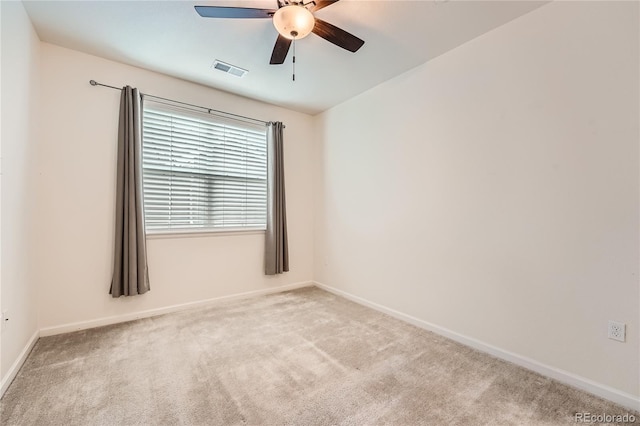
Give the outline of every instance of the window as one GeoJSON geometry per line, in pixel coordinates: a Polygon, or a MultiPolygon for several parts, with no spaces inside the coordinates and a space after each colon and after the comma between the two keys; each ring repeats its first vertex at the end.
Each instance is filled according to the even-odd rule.
{"type": "Polygon", "coordinates": [[[145,100],[143,115],[143,187],[146,230],[181,230],[266,229],[266,127],[220,118],[208,114],[145,100]]]}

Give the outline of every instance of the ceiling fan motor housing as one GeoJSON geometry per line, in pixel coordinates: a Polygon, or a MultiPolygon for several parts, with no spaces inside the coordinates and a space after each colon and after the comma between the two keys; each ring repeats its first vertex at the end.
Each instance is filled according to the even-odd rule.
{"type": "Polygon", "coordinates": [[[300,39],[305,37],[311,33],[315,24],[315,19],[312,13],[305,7],[301,4],[295,4],[291,5],[285,6],[276,11],[273,17],[273,23],[275,27],[282,36],[291,39],[300,39]]]}

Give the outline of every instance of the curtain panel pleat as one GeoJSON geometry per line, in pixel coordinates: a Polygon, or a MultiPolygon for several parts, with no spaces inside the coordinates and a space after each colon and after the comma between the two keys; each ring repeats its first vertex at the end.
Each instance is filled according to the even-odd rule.
{"type": "Polygon", "coordinates": [[[116,209],[114,259],[113,272],[110,293],[114,298],[142,294],[150,290],[148,273],[143,203],[142,178],[142,99],[139,90],[126,85],[122,90],[120,106],[117,164],[116,209]]]}
{"type": "Polygon", "coordinates": [[[283,147],[283,124],[278,122],[268,124],[267,139],[267,222],[265,237],[265,275],[272,275],[279,274],[289,270],[288,246],[286,212],[283,147]]]}

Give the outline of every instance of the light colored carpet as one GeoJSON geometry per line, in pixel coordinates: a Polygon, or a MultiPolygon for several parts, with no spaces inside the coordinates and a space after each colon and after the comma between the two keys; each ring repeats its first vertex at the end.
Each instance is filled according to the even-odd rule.
{"type": "Polygon", "coordinates": [[[2,425],[286,425],[362,425],[383,424],[406,425],[541,425],[574,424],[574,412],[625,414],[625,409],[346,300],[314,287],[250,299],[116,325],[40,339],[0,404],[2,425]]]}

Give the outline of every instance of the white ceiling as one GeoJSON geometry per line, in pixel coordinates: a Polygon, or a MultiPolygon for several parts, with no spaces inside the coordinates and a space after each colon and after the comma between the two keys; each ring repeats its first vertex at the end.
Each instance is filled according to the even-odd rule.
{"type": "MultiPolygon", "coordinates": [[[[342,0],[317,12],[318,17],[342,28],[365,40],[365,45],[356,53],[348,52],[312,34],[296,43],[296,82],[292,81],[291,50],[284,65],[268,65],[277,33],[269,19],[222,19],[202,18],[194,10],[193,5],[204,5],[276,8],[276,0],[237,1],[231,0],[200,1],[24,1],[25,7],[41,40],[109,59],[159,72],[219,89],[307,113],[315,114],[340,103],[382,82],[429,60],[542,5],[547,1],[458,1],[428,0],[400,1],[342,0]],[[214,58],[249,70],[249,74],[240,78],[211,69],[214,58]]],[[[112,81],[105,84],[123,85],[127,82],[112,81]]]]}

